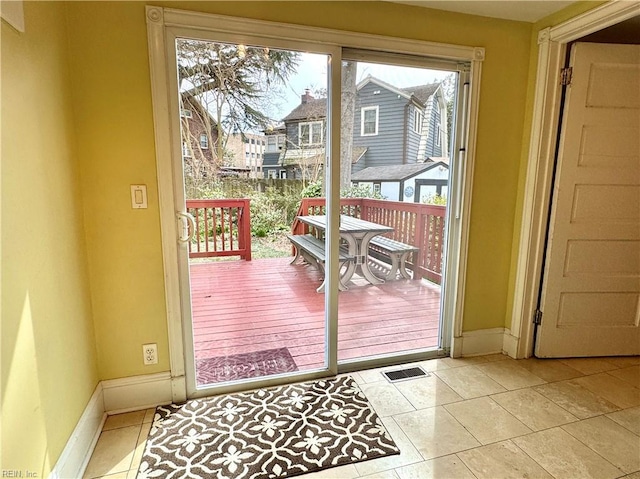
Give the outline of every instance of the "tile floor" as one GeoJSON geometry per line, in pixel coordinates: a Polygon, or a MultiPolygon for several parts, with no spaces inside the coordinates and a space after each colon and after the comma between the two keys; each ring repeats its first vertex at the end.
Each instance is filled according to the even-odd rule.
{"type": "MultiPolygon", "coordinates": [[[[326,470],[298,477],[309,478],[429,479],[434,478],[510,478],[605,479],[622,477],[640,479],[640,357],[551,360],[513,360],[501,354],[464,359],[439,359],[417,363],[430,373],[429,377],[390,384],[380,373],[388,368],[362,371],[351,374],[360,385],[401,450],[401,454],[326,470]]],[[[153,410],[109,416],[86,471],[85,478],[133,479],[136,475],[153,415],[153,410]]]]}

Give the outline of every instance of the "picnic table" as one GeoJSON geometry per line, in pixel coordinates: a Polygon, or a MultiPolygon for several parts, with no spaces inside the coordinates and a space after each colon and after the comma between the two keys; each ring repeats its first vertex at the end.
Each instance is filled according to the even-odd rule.
{"type": "MultiPolygon", "coordinates": [[[[340,284],[345,286],[357,270],[370,284],[380,284],[385,282],[374,275],[370,268],[368,261],[368,251],[371,240],[377,236],[386,233],[394,231],[392,227],[371,222],[345,215],[340,215],[339,233],[341,238],[347,243],[348,255],[352,260],[345,263],[345,267],[341,269],[340,284]]],[[[320,231],[326,231],[327,215],[309,215],[307,216],[298,216],[298,220],[320,231]]]]}

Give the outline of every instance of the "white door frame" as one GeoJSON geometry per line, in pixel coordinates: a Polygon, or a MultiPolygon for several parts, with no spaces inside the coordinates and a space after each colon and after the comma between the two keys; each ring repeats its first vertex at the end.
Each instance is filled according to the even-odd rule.
{"type": "MultiPolygon", "coordinates": [[[[460,120],[464,126],[464,152],[457,176],[459,190],[451,205],[456,214],[449,230],[448,249],[457,253],[448,258],[446,277],[447,285],[443,309],[452,319],[452,330],[447,340],[454,352],[461,338],[468,244],[468,236],[477,126],[481,69],[484,56],[484,48],[443,44],[271,22],[147,6],[146,11],[155,137],[165,288],[173,401],[185,401],[187,394],[184,340],[188,335],[184,327],[181,299],[178,235],[175,206],[174,163],[173,158],[180,155],[180,142],[176,143],[172,112],[177,115],[176,105],[170,89],[169,66],[174,60],[167,58],[167,46],[176,31],[191,32],[195,30],[301,42],[343,48],[351,48],[425,57],[429,57],[429,67],[454,70],[468,71],[468,93],[464,112],[459,108],[460,120]]],[[[329,187],[329,207],[334,214],[334,220],[328,232],[333,241],[337,242],[339,195],[338,189],[329,187]]],[[[326,300],[328,315],[337,316],[337,288],[330,288],[326,300]]],[[[337,251],[330,258],[328,267],[330,284],[337,283],[338,271],[337,251]]],[[[339,162],[330,162],[334,166],[327,172],[329,176],[339,175],[339,162]]],[[[331,69],[339,84],[339,68],[331,69]]],[[[339,112],[340,94],[333,97],[339,112]]],[[[330,326],[329,337],[336,335],[335,327],[330,326]]],[[[339,138],[339,124],[335,124],[336,133],[339,138]]],[[[334,156],[340,151],[336,145],[334,156]]],[[[262,384],[252,383],[258,388],[262,384]]]]}
{"type": "Polygon", "coordinates": [[[514,292],[514,300],[510,335],[505,335],[504,349],[512,358],[529,358],[533,353],[534,336],[533,317],[538,301],[544,255],[557,141],[562,89],[559,80],[565,62],[568,43],[640,14],[640,4],[626,1],[614,1],[596,8],[556,26],[541,30],[538,34],[538,60],[531,136],[526,177],[518,260],[514,292]]]}

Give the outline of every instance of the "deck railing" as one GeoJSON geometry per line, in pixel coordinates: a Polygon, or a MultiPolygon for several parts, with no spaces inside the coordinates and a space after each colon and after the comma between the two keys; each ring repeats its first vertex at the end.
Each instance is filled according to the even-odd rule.
{"type": "Polygon", "coordinates": [[[186,200],[187,211],[195,218],[195,233],[192,240],[189,244],[189,258],[221,257],[226,256],[237,256],[250,262],[251,255],[250,199],[213,199],[211,200],[186,200]]]}
{"type": "MultiPolygon", "coordinates": [[[[423,277],[440,284],[442,277],[442,262],[443,256],[446,206],[441,206],[370,199],[364,198],[342,198],[340,205],[340,213],[392,227],[394,231],[385,235],[395,240],[418,247],[420,252],[411,259],[409,266],[414,272],[415,277],[423,277]]],[[[297,215],[325,214],[325,198],[303,198],[297,215]]],[[[304,234],[308,232],[304,224],[295,220],[292,227],[293,234],[304,234]]]]}

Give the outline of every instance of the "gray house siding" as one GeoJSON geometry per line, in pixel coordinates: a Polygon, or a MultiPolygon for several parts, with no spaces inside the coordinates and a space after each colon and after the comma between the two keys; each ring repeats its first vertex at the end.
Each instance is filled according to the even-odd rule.
{"type": "Polygon", "coordinates": [[[285,148],[297,148],[299,143],[299,123],[297,120],[296,122],[286,123],[286,139],[285,148]]]}
{"type": "Polygon", "coordinates": [[[274,152],[272,153],[264,153],[263,158],[263,167],[264,177],[268,178],[270,170],[276,171],[276,178],[279,174],[280,167],[279,164],[279,160],[280,152],[274,152]]]}
{"type": "MultiPolygon", "coordinates": [[[[416,163],[419,146],[421,137],[420,133],[416,133],[414,123],[415,125],[415,117],[414,112],[418,109],[421,111],[424,117],[424,109],[419,108],[413,103],[409,109],[409,117],[407,121],[408,126],[407,129],[407,164],[416,163]]],[[[419,131],[423,130],[421,124],[418,129],[419,131]]]]}
{"type": "Polygon", "coordinates": [[[407,100],[373,82],[371,82],[362,87],[356,98],[354,121],[354,146],[360,146],[369,147],[364,157],[356,164],[357,172],[365,167],[380,166],[387,164],[402,164],[404,123],[405,125],[405,108],[407,100]],[[361,136],[361,109],[365,107],[372,107],[378,105],[378,134],[370,136],[361,136]]]}
{"type": "Polygon", "coordinates": [[[365,154],[365,158],[359,159],[361,160],[356,163],[352,164],[352,174],[361,171],[366,167],[365,163],[366,153],[365,154]]]}
{"type": "Polygon", "coordinates": [[[430,122],[429,131],[432,132],[427,138],[426,153],[426,157],[442,157],[442,144],[439,146],[436,145],[436,136],[441,134],[438,128],[439,121],[442,129],[441,120],[441,114],[437,99],[435,96],[430,100],[433,104],[431,117],[427,120],[430,122]]]}

